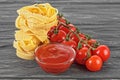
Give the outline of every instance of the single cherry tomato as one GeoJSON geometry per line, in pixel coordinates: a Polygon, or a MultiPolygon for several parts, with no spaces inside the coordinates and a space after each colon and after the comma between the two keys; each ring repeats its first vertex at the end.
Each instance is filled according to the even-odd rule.
{"type": "Polygon", "coordinates": [[[86,39],[84,34],[79,33],[78,35],[77,37],[77,35],[73,33],[70,35],[70,38],[77,43],[79,42],[79,40],[78,36],[82,39],[83,40],[85,40],[86,39]]]}
{"type": "Polygon", "coordinates": [[[89,41],[88,39],[88,43],[90,46],[94,46],[94,45],[97,41],[94,39],[90,39],[89,41]]]}
{"type": "Polygon", "coordinates": [[[95,55],[91,56],[86,62],[86,66],[88,70],[93,71],[98,71],[102,68],[102,64],[103,64],[102,60],[99,56],[95,55]]]}
{"type": "Polygon", "coordinates": [[[67,34],[71,31],[66,27],[62,25],[59,27],[59,30],[62,30],[67,34]]]}
{"type": "Polygon", "coordinates": [[[51,36],[50,41],[53,42],[60,42],[64,41],[64,40],[66,37],[66,33],[64,31],[60,30],[58,30],[58,33],[55,33],[51,36]]]}
{"type": "Polygon", "coordinates": [[[59,22],[62,22],[66,24],[66,19],[64,17],[60,17],[62,18],[59,18],[59,22]]]}
{"type": "Polygon", "coordinates": [[[71,33],[70,35],[70,39],[71,39],[77,43],[78,45],[79,39],[76,35],[77,34],[71,33]]]}
{"type": "Polygon", "coordinates": [[[70,30],[72,31],[76,31],[76,27],[72,24],[68,24],[70,30]]]}
{"type": "Polygon", "coordinates": [[[93,49],[93,54],[96,55],[98,55],[100,58],[101,56],[101,58],[103,61],[104,62],[108,60],[110,56],[110,48],[109,50],[108,46],[104,45],[102,45],[98,46],[94,51],[93,49]]]}
{"type": "MultiPolygon", "coordinates": [[[[88,44],[92,47],[97,47],[95,45],[97,41],[94,39],[90,39],[89,41],[88,39],[88,44]]],[[[93,54],[93,50],[91,48],[92,56],[93,54]]],[[[88,47],[89,47],[89,46],[88,45],[88,47]]]]}
{"type": "Polygon", "coordinates": [[[54,34],[54,29],[55,31],[56,26],[52,26],[54,27],[51,27],[47,34],[48,38],[52,37],[50,36],[54,34]]]}
{"type": "Polygon", "coordinates": [[[63,44],[70,46],[74,49],[76,49],[77,45],[75,41],[71,40],[66,41],[65,39],[62,43],[63,44]]]}
{"type": "Polygon", "coordinates": [[[86,38],[86,37],[83,33],[79,33],[80,39],[81,37],[84,41],[86,38]]]}
{"type": "Polygon", "coordinates": [[[84,65],[86,61],[91,55],[91,53],[88,53],[88,48],[86,47],[82,47],[81,49],[77,51],[76,58],[75,59],[78,64],[84,65]]]}

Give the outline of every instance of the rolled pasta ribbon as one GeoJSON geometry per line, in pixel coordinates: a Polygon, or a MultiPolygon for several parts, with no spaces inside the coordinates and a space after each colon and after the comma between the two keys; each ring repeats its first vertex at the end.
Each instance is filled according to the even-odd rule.
{"type": "Polygon", "coordinates": [[[27,53],[22,51],[22,52],[18,50],[16,50],[16,55],[20,58],[27,60],[34,60],[34,51],[30,52],[27,53]]]}
{"type": "Polygon", "coordinates": [[[17,11],[19,15],[17,19],[16,20],[16,27],[20,29],[24,29],[22,30],[26,31],[34,29],[36,30],[40,29],[49,30],[50,28],[51,27],[57,25],[58,22],[57,19],[58,10],[57,9],[52,7],[50,4],[46,3],[47,4],[38,4],[30,6],[27,6],[22,8],[18,10],[17,11]]]}
{"type": "Polygon", "coordinates": [[[16,39],[14,42],[14,46],[16,49],[16,55],[21,58],[24,59],[30,60],[34,59],[34,50],[39,46],[40,42],[34,35],[35,34],[29,33],[28,34],[21,30],[17,30],[19,31],[16,31],[15,35],[16,39]]]}
{"type": "Polygon", "coordinates": [[[15,42],[14,40],[14,47],[17,48],[16,51],[16,55],[21,58],[24,59],[29,60],[33,60],[34,58],[34,51],[27,51],[29,52],[23,51],[25,50],[21,48],[19,42],[15,42]]]}
{"type": "MultiPolygon", "coordinates": [[[[16,55],[20,58],[27,60],[33,60],[34,58],[34,52],[35,50],[38,46],[33,50],[29,51],[24,51],[26,50],[21,47],[19,42],[18,41],[14,41],[14,47],[17,48],[16,51],[16,55]]],[[[46,40],[44,43],[45,44],[49,42],[49,41],[46,40]]]]}
{"type": "Polygon", "coordinates": [[[17,30],[15,34],[15,40],[13,45],[16,49],[16,55],[21,58],[24,59],[29,60],[33,60],[34,58],[34,52],[37,47],[43,44],[49,43],[49,41],[47,37],[47,33],[52,26],[56,26],[58,23],[57,17],[58,11],[56,8],[52,7],[49,3],[44,3],[46,4],[36,4],[29,6],[22,7],[21,9],[17,10],[18,15],[19,15],[16,20],[15,24],[18,29],[19,29],[21,30],[17,30]]]}

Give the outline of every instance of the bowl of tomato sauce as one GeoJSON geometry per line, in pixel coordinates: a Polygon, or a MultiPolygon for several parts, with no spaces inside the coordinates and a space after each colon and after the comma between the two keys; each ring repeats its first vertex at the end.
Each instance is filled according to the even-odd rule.
{"type": "Polygon", "coordinates": [[[69,68],[73,62],[75,58],[76,54],[75,50],[71,47],[69,46],[64,45],[59,43],[47,43],[49,44],[45,44],[43,45],[38,47],[35,51],[35,59],[38,64],[45,72],[49,73],[58,74],[64,72],[68,69],[69,69],[69,68]]]}

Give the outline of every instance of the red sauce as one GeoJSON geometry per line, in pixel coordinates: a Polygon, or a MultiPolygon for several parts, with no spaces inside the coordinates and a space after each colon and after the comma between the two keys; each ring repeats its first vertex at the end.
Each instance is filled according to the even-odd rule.
{"type": "Polygon", "coordinates": [[[36,58],[35,58],[37,62],[40,66],[41,68],[47,72],[52,73],[57,73],[55,74],[60,73],[66,71],[70,66],[74,60],[75,56],[75,52],[74,49],[68,46],[60,44],[54,43],[53,44],[51,43],[49,44],[48,44],[41,46],[36,50],[35,54],[36,58]]]}

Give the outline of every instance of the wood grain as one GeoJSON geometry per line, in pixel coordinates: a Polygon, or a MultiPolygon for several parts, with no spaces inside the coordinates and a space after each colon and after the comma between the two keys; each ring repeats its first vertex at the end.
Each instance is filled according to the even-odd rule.
{"type": "Polygon", "coordinates": [[[119,62],[120,56],[120,0],[0,0],[0,78],[4,78],[13,79],[17,78],[26,79],[38,79],[43,78],[56,79],[64,79],[62,78],[69,79],[84,78],[84,80],[89,78],[102,79],[119,79],[120,77],[120,60],[119,62]],[[74,24],[79,28],[80,28],[81,32],[87,33],[91,35],[103,44],[105,44],[109,46],[111,50],[111,56],[108,62],[104,63],[102,70],[98,72],[91,72],[87,71],[84,67],[74,64],[71,66],[69,70],[62,74],[58,75],[54,75],[48,74],[41,70],[35,62],[36,61],[27,61],[19,59],[15,54],[16,54],[15,50],[12,46],[14,38],[14,32],[16,29],[14,23],[17,16],[16,10],[22,7],[22,6],[29,5],[36,3],[45,3],[47,2],[51,3],[54,7],[58,8],[60,12],[64,14],[64,15],[70,22],[74,24]]]}

